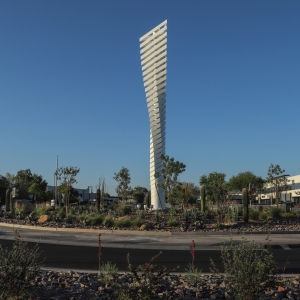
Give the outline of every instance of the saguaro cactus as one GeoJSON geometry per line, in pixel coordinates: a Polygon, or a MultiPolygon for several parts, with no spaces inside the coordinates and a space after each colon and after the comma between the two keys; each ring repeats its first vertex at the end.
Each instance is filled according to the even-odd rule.
{"type": "Polygon", "coordinates": [[[249,199],[248,192],[247,188],[244,188],[242,191],[242,195],[243,211],[243,217],[245,223],[246,221],[246,224],[249,220],[249,199]]]}
{"type": "Polygon", "coordinates": [[[15,213],[14,200],[13,194],[11,191],[10,196],[10,211],[13,217],[14,217],[15,213]]]}
{"type": "Polygon", "coordinates": [[[5,201],[6,211],[9,211],[10,209],[10,196],[11,190],[8,188],[6,191],[6,196],[5,201]]]}
{"type": "Polygon", "coordinates": [[[206,196],[205,189],[203,186],[200,190],[201,207],[201,212],[205,212],[206,196]]]}
{"type": "Polygon", "coordinates": [[[100,203],[101,195],[100,188],[98,188],[96,192],[96,203],[97,211],[101,210],[100,209],[100,203]]]}

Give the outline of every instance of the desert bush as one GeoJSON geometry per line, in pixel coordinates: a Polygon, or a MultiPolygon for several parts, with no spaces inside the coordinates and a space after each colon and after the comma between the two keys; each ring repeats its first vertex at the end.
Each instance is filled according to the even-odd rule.
{"type": "Polygon", "coordinates": [[[161,219],[161,213],[159,211],[155,211],[154,213],[154,217],[153,215],[155,222],[159,222],[161,219]]]}
{"type": "Polygon", "coordinates": [[[131,213],[132,209],[130,206],[125,205],[121,204],[121,206],[120,204],[118,208],[119,210],[119,211],[125,215],[127,215],[131,213]]]}
{"type": "Polygon", "coordinates": [[[268,219],[268,215],[266,211],[261,211],[259,214],[259,219],[264,220],[264,221],[268,219]]]}
{"type": "Polygon", "coordinates": [[[107,227],[112,227],[114,224],[114,219],[110,216],[108,214],[108,217],[107,215],[103,221],[103,225],[107,227]]]}
{"type": "Polygon", "coordinates": [[[20,215],[18,216],[24,215],[22,216],[28,215],[28,213],[25,207],[25,205],[22,205],[15,208],[15,214],[16,216],[20,215]]]}
{"type": "Polygon", "coordinates": [[[177,226],[178,224],[178,222],[175,217],[171,217],[168,222],[168,226],[177,226]]]}
{"type": "Polygon", "coordinates": [[[35,214],[38,218],[42,215],[49,214],[49,212],[48,207],[44,206],[38,206],[40,207],[36,207],[34,211],[35,214]]]}
{"type": "Polygon", "coordinates": [[[185,270],[184,277],[185,280],[188,284],[193,285],[194,285],[200,282],[202,274],[202,270],[200,270],[193,265],[195,264],[189,264],[185,270]]]}
{"type": "Polygon", "coordinates": [[[227,221],[233,223],[233,222],[237,222],[238,221],[239,213],[239,208],[237,207],[228,207],[227,211],[225,215],[227,221]]]}
{"type": "Polygon", "coordinates": [[[169,214],[171,218],[176,216],[176,210],[172,208],[169,212],[169,214]]]}
{"type": "Polygon", "coordinates": [[[189,212],[190,216],[191,219],[194,220],[198,220],[200,217],[201,216],[199,211],[198,209],[193,207],[189,212]]]}
{"type": "Polygon", "coordinates": [[[138,228],[143,224],[142,220],[138,215],[136,218],[131,221],[132,228],[133,227],[138,228]]]}
{"type": "Polygon", "coordinates": [[[99,280],[105,284],[109,284],[113,282],[114,280],[114,278],[118,272],[118,269],[116,265],[110,262],[105,262],[100,266],[99,273],[99,280]]]}
{"type": "Polygon", "coordinates": [[[257,221],[259,219],[260,213],[258,209],[250,207],[249,210],[249,218],[254,221],[257,221]]]}
{"type": "Polygon", "coordinates": [[[122,228],[127,227],[131,227],[131,219],[129,217],[126,217],[122,218],[115,220],[114,225],[115,227],[122,228]]]}
{"type": "Polygon", "coordinates": [[[17,231],[15,232],[16,238],[11,250],[5,249],[0,245],[0,299],[28,299],[32,293],[31,284],[30,284],[41,271],[42,264],[39,260],[40,253],[38,245],[31,249],[27,245],[27,243],[22,241],[17,231]]]}
{"type": "Polygon", "coordinates": [[[283,210],[279,207],[273,206],[275,207],[271,207],[268,212],[268,215],[272,218],[276,218],[276,219],[281,217],[281,215],[283,212],[283,210]]]}
{"type": "MultiPolygon", "coordinates": [[[[225,272],[229,290],[234,293],[234,299],[241,300],[252,300],[259,296],[259,294],[267,289],[276,287],[276,275],[278,271],[278,267],[275,261],[272,253],[268,247],[264,247],[264,245],[256,243],[255,241],[249,241],[244,237],[240,244],[235,244],[231,238],[228,244],[221,245],[221,257],[225,272]]],[[[212,268],[216,273],[218,271],[212,261],[212,268]]]]}
{"type": "Polygon", "coordinates": [[[181,216],[182,220],[186,222],[190,222],[192,219],[192,218],[190,213],[191,212],[186,209],[184,209],[181,216]]]}
{"type": "Polygon", "coordinates": [[[174,272],[178,268],[173,269],[169,269],[165,266],[161,267],[154,264],[153,265],[153,261],[163,252],[161,252],[155,256],[151,258],[150,262],[137,266],[139,267],[134,267],[130,262],[130,254],[127,255],[128,269],[132,274],[134,282],[139,288],[134,296],[134,299],[141,299],[150,300],[154,298],[161,285],[161,280],[167,276],[172,272],[174,272]]]}
{"type": "Polygon", "coordinates": [[[103,218],[102,216],[98,214],[99,215],[92,215],[87,217],[87,219],[90,223],[92,225],[98,225],[102,223],[103,222],[103,218]]]}
{"type": "Polygon", "coordinates": [[[60,219],[64,219],[66,217],[65,210],[64,209],[60,209],[57,214],[57,217],[60,219]]]}

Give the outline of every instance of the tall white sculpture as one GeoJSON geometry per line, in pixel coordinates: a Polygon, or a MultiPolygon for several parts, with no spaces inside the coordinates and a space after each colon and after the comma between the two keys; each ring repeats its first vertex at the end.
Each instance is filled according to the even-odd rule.
{"type": "Polygon", "coordinates": [[[166,82],[167,50],[167,20],[166,20],[140,38],[140,48],[142,71],[145,90],[150,121],[150,175],[151,197],[151,203],[154,209],[165,209],[165,203],[164,190],[158,187],[157,185],[162,182],[162,177],[155,178],[155,174],[157,173],[161,174],[162,163],[161,159],[161,155],[165,153],[166,110],[166,82]]]}

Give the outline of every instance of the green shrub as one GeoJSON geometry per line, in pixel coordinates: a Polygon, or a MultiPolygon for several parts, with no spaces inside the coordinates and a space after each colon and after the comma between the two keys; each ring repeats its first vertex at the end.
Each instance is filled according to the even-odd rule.
{"type": "Polygon", "coordinates": [[[107,215],[109,216],[106,216],[103,222],[103,225],[107,227],[112,227],[114,224],[114,220],[111,216],[107,215]]]}
{"type": "Polygon", "coordinates": [[[268,219],[268,215],[267,212],[263,211],[262,210],[259,214],[259,219],[263,220],[267,220],[268,219]]]}
{"type": "Polygon", "coordinates": [[[88,214],[82,213],[80,214],[76,217],[77,220],[82,221],[87,220],[88,216],[88,214]]]}
{"type": "Polygon", "coordinates": [[[11,250],[5,249],[0,245],[0,299],[29,299],[33,291],[32,291],[30,282],[41,272],[42,263],[38,261],[40,255],[38,245],[30,249],[27,245],[27,243],[22,241],[16,230],[16,239],[11,250]]]}
{"type": "Polygon", "coordinates": [[[269,209],[268,214],[271,218],[275,218],[276,219],[280,218],[282,213],[283,213],[283,210],[279,207],[273,206],[275,207],[272,207],[269,209]]]}
{"type": "Polygon", "coordinates": [[[114,280],[114,278],[118,272],[118,269],[116,265],[110,262],[105,262],[100,266],[99,273],[99,280],[105,284],[109,284],[113,282],[114,280]]]}
{"type": "Polygon", "coordinates": [[[130,214],[132,210],[130,206],[125,205],[121,204],[123,205],[119,205],[119,211],[125,215],[130,214]]]}
{"type": "Polygon", "coordinates": [[[195,285],[195,284],[199,283],[200,280],[202,275],[202,270],[200,270],[193,265],[194,264],[189,264],[187,268],[185,270],[184,278],[187,283],[191,285],[195,285]]]}
{"type": "Polygon", "coordinates": [[[172,208],[169,212],[169,214],[171,218],[176,216],[176,210],[172,208]]]}
{"type": "Polygon", "coordinates": [[[225,216],[226,216],[226,220],[229,222],[234,223],[232,222],[236,222],[238,221],[239,213],[239,208],[237,207],[228,207],[228,208],[227,212],[225,216]]]}
{"type": "Polygon", "coordinates": [[[169,226],[173,227],[178,225],[178,222],[175,217],[171,217],[168,222],[168,226],[169,226]]]}
{"type": "Polygon", "coordinates": [[[154,218],[155,222],[159,222],[161,219],[161,213],[159,211],[155,211],[154,214],[154,218]]]}
{"type": "Polygon", "coordinates": [[[21,206],[15,208],[15,214],[16,216],[21,215],[25,216],[26,215],[28,214],[26,208],[25,210],[25,205],[21,205],[21,206]]]}
{"type": "Polygon", "coordinates": [[[60,209],[57,214],[57,217],[60,219],[64,219],[66,217],[65,210],[64,209],[60,209]]]}
{"type": "Polygon", "coordinates": [[[133,299],[138,299],[149,300],[154,299],[158,291],[161,286],[161,281],[172,272],[176,272],[177,268],[169,269],[165,266],[160,267],[152,263],[162,252],[159,253],[159,254],[151,258],[150,262],[140,265],[136,267],[132,265],[130,261],[130,256],[128,252],[127,256],[128,268],[131,273],[133,278],[133,283],[139,288],[135,293],[134,291],[133,299]]]}
{"type": "MultiPolygon", "coordinates": [[[[267,289],[274,288],[276,285],[276,276],[278,269],[278,267],[275,261],[272,253],[268,247],[265,249],[263,244],[259,244],[254,241],[249,241],[244,238],[240,244],[235,244],[231,238],[228,244],[221,245],[221,257],[225,272],[229,290],[234,293],[234,299],[241,300],[252,300],[259,296],[259,294],[267,289]]],[[[212,263],[213,269],[218,272],[213,262],[212,263]]]]}
{"type": "Polygon", "coordinates": [[[49,211],[47,207],[45,206],[38,206],[40,207],[36,207],[34,211],[36,215],[38,218],[42,215],[49,214],[49,211]]]}
{"type": "Polygon", "coordinates": [[[260,220],[259,219],[260,213],[258,209],[250,207],[249,210],[249,218],[254,221],[260,220]]]}
{"type": "Polygon", "coordinates": [[[132,227],[137,228],[138,228],[143,224],[142,220],[139,216],[137,217],[131,221],[131,223],[132,227]]]}
{"type": "Polygon", "coordinates": [[[103,221],[103,217],[100,215],[95,215],[91,216],[89,216],[88,215],[87,220],[91,222],[89,223],[92,225],[98,225],[102,223],[103,221]]]}
{"type": "Polygon", "coordinates": [[[122,228],[127,227],[131,227],[131,221],[129,217],[124,217],[126,218],[123,218],[115,220],[114,225],[115,227],[122,228]]]}

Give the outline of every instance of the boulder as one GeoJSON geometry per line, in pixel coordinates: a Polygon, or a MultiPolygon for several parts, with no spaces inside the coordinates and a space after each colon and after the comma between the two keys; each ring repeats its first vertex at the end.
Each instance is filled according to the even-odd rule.
{"type": "Polygon", "coordinates": [[[146,224],[142,224],[140,227],[140,230],[143,231],[147,229],[147,228],[146,224]]]}
{"type": "Polygon", "coordinates": [[[140,230],[144,231],[143,230],[153,229],[153,225],[149,223],[145,223],[140,226],[140,230]]]}
{"type": "Polygon", "coordinates": [[[38,220],[38,222],[42,224],[50,221],[51,217],[48,215],[41,215],[38,220]]]}
{"type": "Polygon", "coordinates": [[[34,211],[35,208],[33,203],[31,201],[27,200],[15,200],[15,208],[21,208],[23,207],[25,211],[29,213],[33,211],[34,211]]]}

